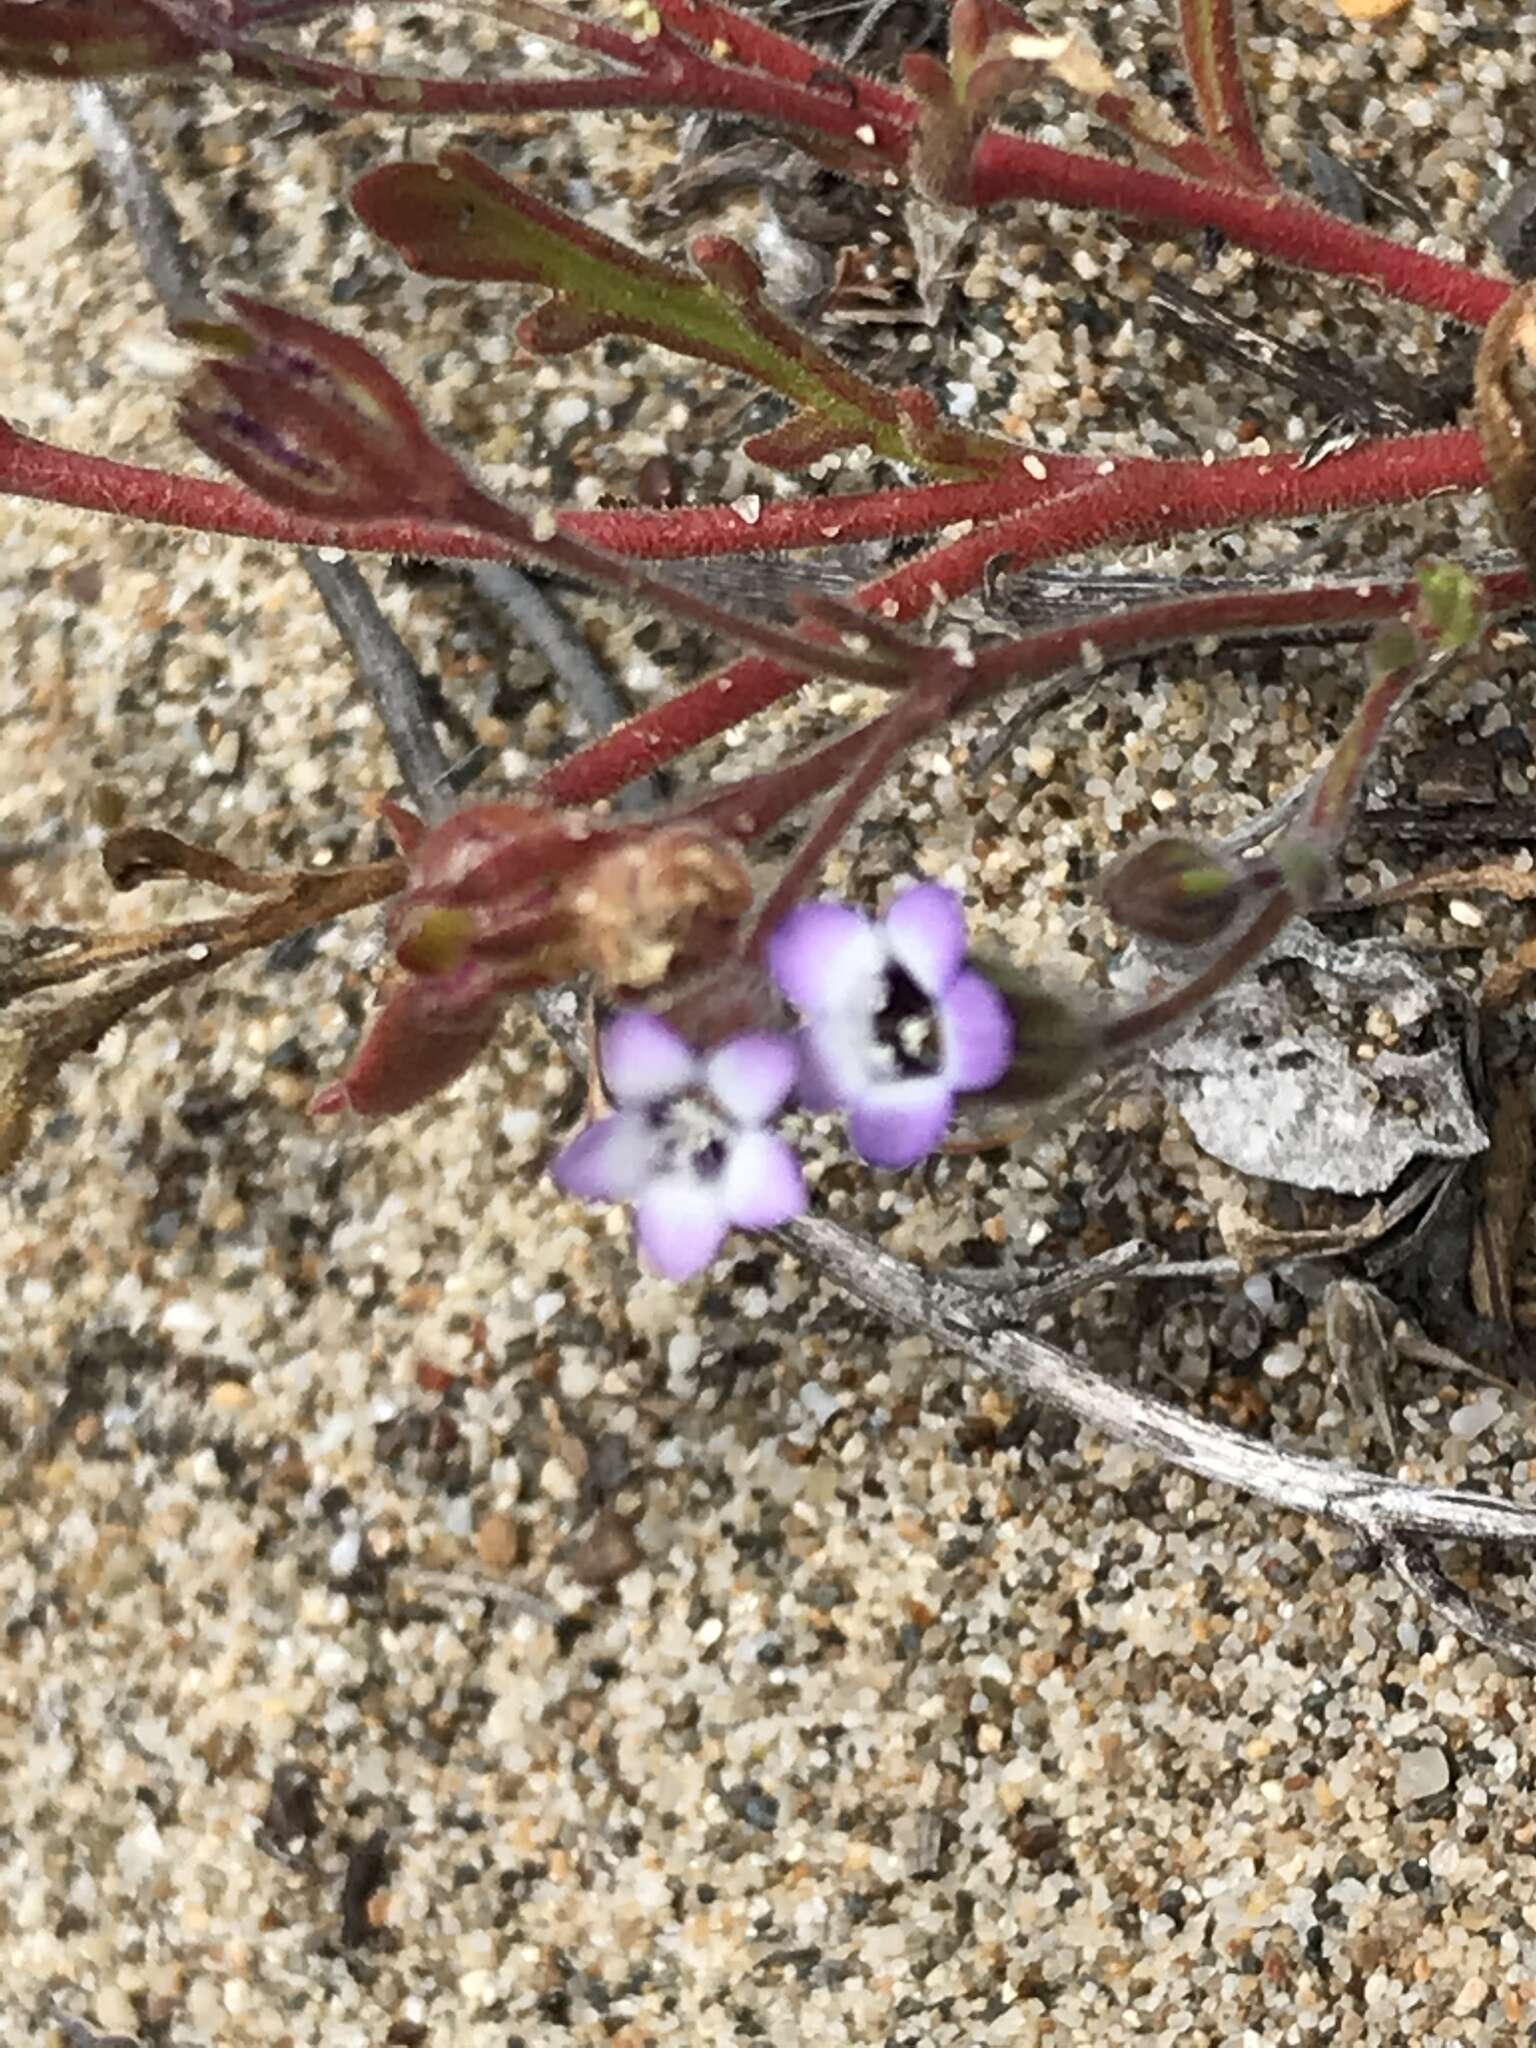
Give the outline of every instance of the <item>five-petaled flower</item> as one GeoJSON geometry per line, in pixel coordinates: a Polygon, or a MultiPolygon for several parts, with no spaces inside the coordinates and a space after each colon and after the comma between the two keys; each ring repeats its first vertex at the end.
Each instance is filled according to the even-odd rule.
{"type": "Polygon", "coordinates": [[[1015,1031],[1005,1000],[989,980],[968,965],[964,910],[955,891],[932,882],[910,889],[877,922],[843,905],[820,901],[791,910],[768,939],[767,959],[772,978],[805,1020],[799,1095],[806,1108],[844,1108],[854,1149],[873,1166],[907,1168],[934,1149],[951,1119],[956,1094],[994,1086],[1009,1067],[1015,1031]]]}
{"type": "Polygon", "coordinates": [[[799,1059],[792,1039],[777,1033],[740,1034],[701,1054],[668,1024],[648,1011],[622,1011],[603,1031],[600,1042],[600,1072],[615,1110],[581,1131],[558,1155],[552,1173],[561,1190],[592,1201],[633,1203],[638,1244],[655,1270],[667,1279],[684,1280],[711,1264],[730,1228],[773,1228],[804,1212],[807,1196],[798,1160],[788,1144],[767,1128],[795,1087],[799,1059]]]}

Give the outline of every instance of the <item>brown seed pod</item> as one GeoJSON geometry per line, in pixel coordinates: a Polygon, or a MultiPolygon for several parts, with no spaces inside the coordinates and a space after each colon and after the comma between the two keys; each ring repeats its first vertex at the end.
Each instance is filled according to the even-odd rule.
{"type": "Polygon", "coordinates": [[[1517,288],[1487,326],[1477,359],[1475,382],[1475,413],[1493,496],[1509,540],[1528,568],[1536,572],[1536,284],[1517,288]]]}

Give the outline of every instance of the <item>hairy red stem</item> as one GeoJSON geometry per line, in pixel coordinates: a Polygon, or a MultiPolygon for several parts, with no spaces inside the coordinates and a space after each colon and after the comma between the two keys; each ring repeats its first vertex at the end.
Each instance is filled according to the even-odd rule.
{"type": "MultiPolygon", "coordinates": [[[[889,620],[909,619],[976,586],[990,563],[1002,556],[1018,570],[1111,541],[1152,540],[1262,518],[1284,519],[1420,499],[1441,488],[1475,488],[1486,480],[1477,437],[1470,429],[1367,443],[1308,468],[1295,456],[1240,458],[1211,466],[1200,462],[1138,463],[922,555],[856,592],[850,601],[889,620]]],[[[540,786],[562,802],[590,803],[774,704],[801,686],[804,675],[764,658],[747,657],[619,727],[557,765],[540,786]]]]}
{"type": "Polygon", "coordinates": [[[1479,326],[1490,320],[1509,295],[1510,284],[1353,226],[1289,194],[1215,186],[1044,145],[993,128],[981,141],[975,158],[973,192],[978,210],[1026,200],[1106,212],[1123,218],[1200,230],[1218,229],[1236,243],[1291,268],[1356,279],[1393,296],[1479,326]]]}
{"type": "MultiPolygon", "coordinates": [[[[965,520],[993,518],[1090,478],[1100,466],[1092,457],[1030,457],[1046,472],[1042,480],[1019,466],[1000,476],[974,482],[934,483],[866,493],[762,501],[751,520],[730,504],[669,510],[562,511],[561,528],[591,543],[636,560],[694,559],[914,536],[965,520]]],[[[507,560],[515,551],[493,536],[410,519],[323,522],[286,512],[239,485],[170,473],[65,448],[8,431],[0,423],[0,493],[164,525],[284,544],[343,547],[351,551],[479,560],[507,560]]]]}
{"type": "MultiPolygon", "coordinates": [[[[1312,628],[1370,625],[1401,616],[1417,600],[1419,585],[1410,581],[1319,585],[1280,591],[1222,592],[1191,596],[1034,632],[980,652],[954,709],[963,713],[1008,690],[1063,674],[1082,660],[1089,645],[1106,666],[1207,639],[1269,633],[1288,636],[1312,628]]],[[[709,792],[686,810],[742,840],[758,836],[843,778],[869,741],[866,725],[766,771],[709,792]]],[[[1485,609],[1492,618],[1526,607],[1533,601],[1530,580],[1523,569],[1509,569],[1483,579],[1485,609]]]]}
{"type": "MultiPolygon", "coordinates": [[[[1474,488],[1487,481],[1475,432],[1454,432],[1369,442],[1307,469],[1291,456],[1238,458],[1224,463],[1136,461],[1070,490],[1044,493],[1037,504],[915,560],[864,588],[855,601],[886,616],[913,617],[935,600],[973,587],[994,557],[1006,554],[1018,568],[1113,539],[1154,539],[1259,517],[1292,517],[1421,497],[1441,488],[1474,488]]],[[[324,526],[277,510],[238,486],[183,477],[68,451],[0,429],[0,491],[165,524],[281,542],[484,559],[515,552],[489,538],[401,520],[324,526]]],[[[1009,490],[1034,481],[1021,475],[1006,479],[917,487],[914,492],[768,503],[750,528],[726,506],[685,513],[646,512],[563,515],[569,530],[619,552],[650,558],[686,552],[718,553],[866,538],[994,512],[1009,490]],[[645,544],[660,531],[669,545],[645,544]]],[[[781,663],[750,656],[635,718],[559,764],[547,782],[550,794],[565,802],[593,802],[791,693],[804,677],[781,663]]]]}

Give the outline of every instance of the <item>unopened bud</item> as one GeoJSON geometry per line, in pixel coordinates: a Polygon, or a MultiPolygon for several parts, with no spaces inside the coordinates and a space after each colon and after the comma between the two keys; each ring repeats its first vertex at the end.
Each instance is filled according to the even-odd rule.
{"type": "Polygon", "coordinates": [[[1155,839],[1123,856],[1101,876],[1097,891],[1113,917],[1134,934],[1176,945],[1198,946],[1216,939],[1234,919],[1245,894],[1243,869],[1198,842],[1174,836],[1155,839]]]}
{"type": "Polygon", "coordinates": [[[180,425],[203,451],[273,503],[289,511],[346,519],[407,515],[446,517],[463,503],[469,484],[457,464],[431,437],[404,388],[367,348],[323,324],[231,291],[234,319],[188,330],[216,352],[203,363],[180,409],[180,425]]]}

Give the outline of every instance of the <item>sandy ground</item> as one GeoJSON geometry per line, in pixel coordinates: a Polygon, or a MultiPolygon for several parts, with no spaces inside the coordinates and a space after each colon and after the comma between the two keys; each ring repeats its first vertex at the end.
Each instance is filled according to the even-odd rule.
{"type": "MultiPolygon", "coordinates": [[[[749,1245],[692,1289],[637,1277],[620,1225],[557,1200],[540,1169],[580,1106],[574,1075],[528,1020],[451,1097],[388,1127],[315,1127],[304,1102],[356,1039],[379,952],[366,916],[148,1012],[81,1064],[0,1202],[0,1616],[0,2009],[8,2040],[46,2040],[59,2010],[142,2043],[327,2048],[557,2048],[573,2043],[979,2048],[990,2043],[1511,2043],[1536,2036],[1536,1750],[1529,1681],[1445,1635],[1316,1525],[1259,1510],[1004,1403],[919,1341],[874,1325],[793,1265],[749,1245]]],[[[303,573],[273,551],[10,505],[0,508],[0,919],[142,923],[193,900],[170,884],[112,901],[96,862],[98,795],[249,861],[366,856],[392,766],[303,573]]],[[[485,296],[392,281],[392,262],[339,212],[350,176],[392,153],[393,137],[207,89],[146,113],[148,139],[218,280],[289,293],[420,368],[432,418],[513,487],[624,493],[648,455],[670,449],[700,486],[784,488],[730,455],[728,380],[626,349],[534,370],[485,296]]],[[[978,792],[961,775],[974,729],[929,750],[839,868],[857,891],[917,871],[963,881],[993,938],[1081,983],[1100,980],[1111,939],[1080,882],[1156,810],[1228,826],[1288,786],[1348,710],[1352,656],[1166,663],[1042,730],[978,792]]],[[[1318,424],[1283,394],[1170,353],[1135,314],[1149,264],[1198,276],[1197,253],[1130,245],[1060,216],[991,230],[935,377],[953,400],[1055,445],[1230,452],[1247,413],[1278,447],[1318,424]]],[[[35,434],[183,468],[157,314],[62,92],[0,92],[0,408],[35,434]]],[[[1505,4],[1415,5],[1390,35],[1357,35],[1309,0],[1264,5],[1259,57],[1267,130],[1289,176],[1327,138],[1479,258],[1485,219],[1530,158],[1534,78],[1505,4]]],[[[1298,1221],[1282,1193],[1214,1170],[1150,1099],[1129,1096],[998,1158],[875,1187],[826,1153],[817,1200],[912,1257],[1072,1259],[1136,1228],[1188,1256],[1222,1251],[1234,1210],[1298,1221]]],[[[1101,1302],[1079,1339],[1096,1359],[1294,1443],[1348,1455],[1361,1438],[1327,1371],[1314,1304],[1282,1287],[1205,1291],[1157,1285],[1101,1302]]],[[[501,646],[456,584],[374,564],[382,602],[509,778],[560,744],[565,721],[536,660],[501,646]]],[[[1395,1384],[1410,1471],[1529,1491],[1536,1419],[1528,1399],[1417,1367],[1395,1384]]],[[[1434,322],[1270,275],[1228,252],[1215,270],[1233,307],[1422,371],[1437,359],[1434,322]]],[[[533,124],[511,160],[621,233],[667,132],[533,124]]],[[[1517,657],[1467,697],[1426,707],[1405,742],[1479,749],[1530,714],[1529,678],[1517,657]]],[[[606,615],[593,628],[639,697],[698,667],[704,649],[606,615]]],[[[1381,555],[1489,541],[1483,507],[1451,503],[1361,530],[1381,555]]],[[[1371,928],[1463,947],[1446,969],[1470,983],[1518,922],[1459,929],[1432,907],[1393,912],[1371,928]]],[[[1087,10],[1102,41],[1168,68],[1167,22],[1143,3],[1087,10]]],[[[727,752],[739,767],[855,707],[828,690],[727,752]]],[[[1183,560],[1285,560],[1315,537],[1266,532],[1183,560]]]]}

